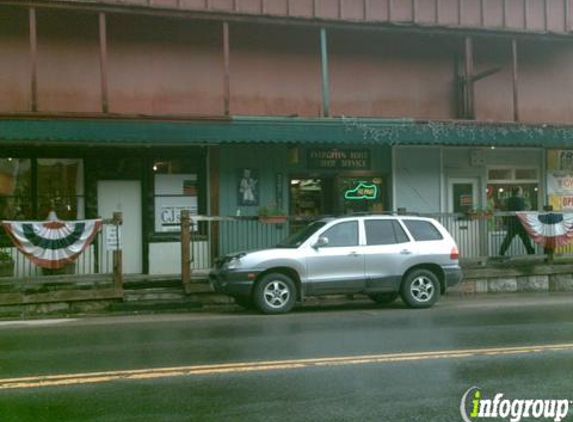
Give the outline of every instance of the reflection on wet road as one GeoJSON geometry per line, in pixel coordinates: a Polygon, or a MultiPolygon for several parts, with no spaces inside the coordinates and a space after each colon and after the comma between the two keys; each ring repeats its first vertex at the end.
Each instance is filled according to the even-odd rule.
{"type": "Polygon", "coordinates": [[[534,398],[573,397],[573,378],[570,373],[573,358],[573,296],[528,295],[479,299],[449,298],[431,310],[417,311],[405,309],[400,303],[384,308],[365,303],[325,307],[307,307],[287,316],[271,317],[239,311],[216,312],[197,314],[102,318],[35,325],[0,324],[0,413],[2,421],[124,421],[142,420],[189,421],[317,421],[325,420],[458,421],[460,398],[467,389],[475,385],[492,394],[500,391],[509,396],[534,398]]]}

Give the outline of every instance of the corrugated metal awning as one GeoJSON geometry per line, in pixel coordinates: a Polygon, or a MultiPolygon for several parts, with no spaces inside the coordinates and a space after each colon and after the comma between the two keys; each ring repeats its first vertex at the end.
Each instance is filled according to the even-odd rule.
{"type": "Polygon", "coordinates": [[[433,145],[564,147],[573,147],[573,126],[531,125],[508,123],[454,121],[417,121],[410,119],[382,119],[342,118],[312,119],[277,117],[234,117],[227,120],[192,120],[119,119],[5,118],[0,121],[0,143],[59,145],[158,145],[194,145],[240,143],[319,144],[433,145]]]}

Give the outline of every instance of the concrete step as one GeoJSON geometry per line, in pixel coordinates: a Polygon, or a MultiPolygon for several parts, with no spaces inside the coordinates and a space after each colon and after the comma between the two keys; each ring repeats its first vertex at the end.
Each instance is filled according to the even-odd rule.
{"type": "Polygon", "coordinates": [[[154,288],[150,288],[131,290],[124,290],[123,297],[125,302],[166,301],[177,301],[185,299],[185,293],[182,287],[174,288],[176,287],[156,287],[154,288]]]}
{"type": "Polygon", "coordinates": [[[170,311],[178,310],[182,311],[187,310],[195,310],[201,308],[203,305],[201,301],[193,300],[189,300],[158,300],[152,301],[150,300],[142,302],[129,302],[115,303],[111,304],[110,310],[117,312],[147,312],[170,311]]]}

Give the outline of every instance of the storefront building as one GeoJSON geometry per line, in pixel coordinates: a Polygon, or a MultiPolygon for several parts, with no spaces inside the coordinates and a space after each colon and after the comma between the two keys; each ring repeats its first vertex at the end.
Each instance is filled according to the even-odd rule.
{"type": "MultiPolygon", "coordinates": [[[[463,8],[460,0],[417,2],[418,8],[403,5],[410,2],[369,2],[305,0],[221,2],[193,2],[67,1],[60,4],[40,0],[28,5],[0,1],[0,48],[5,57],[0,66],[0,219],[44,219],[52,209],[63,219],[108,218],[117,210],[124,214],[124,268],[127,273],[173,274],[180,269],[178,223],[181,210],[189,210],[193,216],[254,217],[266,214],[283,214],[301,220],[360,212],[467,213],[471,210],[502,210],[511,187],[523,186],[530,209],[538,210],[549,202],[561,210],[573,206],[569,151],[573,137],[573,87],[569,73],[573,62],[569,0],[549,4],[545,14],[524,0],[501,9],[488,3],[481,9],[463,8]]],[[[222,223],[215,233],[202,223],[195,226],[194,256],[206,263],[227,250],[261,246],[248,227],[226,233],[222,223]]],[[[297,225],[273,226],[267,242],[278,241],[297,225]]],[[[488,243],[468,239],[464,249],[490,254],[488,243]]],[[[463,221],[450,229],[464,234],[463,221]]]]}

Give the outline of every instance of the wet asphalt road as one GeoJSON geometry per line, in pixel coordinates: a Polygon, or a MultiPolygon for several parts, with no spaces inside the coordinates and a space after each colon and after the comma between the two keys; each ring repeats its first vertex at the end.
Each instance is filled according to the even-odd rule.
{"type": "MultiPolygon", "coordinates": [[[[0,422],[23,421],[321,421],[461,421],[459,408],[462,395],[470,387],[479,386],[487,397],[500,392],[511,398],[573,398],[573,346],[561,349],[504,354],[442,355],[437,359],[424,354],[404,358],[404,353],[416,353],[568,344],[573,343],[573,295],[533,295],[492,296],[484,299],[448,297],[431,310],[407,310],[400,302],[384,308],[365,302],[304,308],[286,316],[268,317],[241,310],[217,311],[194,314],[94,318],[71,321],[34,322],[30,324],[0,323],[0,422]],[[8,379],[54,375],[74,374],[75,384],[49,386],[25,385],[2,389],[8,379]],[[175,373],[154,375],[159,368],[216,364],[212,369],[185,375],[175,373]],[[328,358],[357,356],[391,354],[397,359],[368,360],[332,365],[328,358]],[[138,379],[109,376],[111,371],[143,370],[149,377],[138,379]],[[277,360],[321,359],[318,365],[276,365],[277,360]],[[226,363],[244,363],[248,369],[221,370],[226,363]],[[91,375],[78,375],[105,371],[105,378],[95,383],[91,375]],[[251,362],[270,361],[268,366],[251,369],[251,362]]],[[[566,420],[573,420],[573,408],[566,420]]]]}

